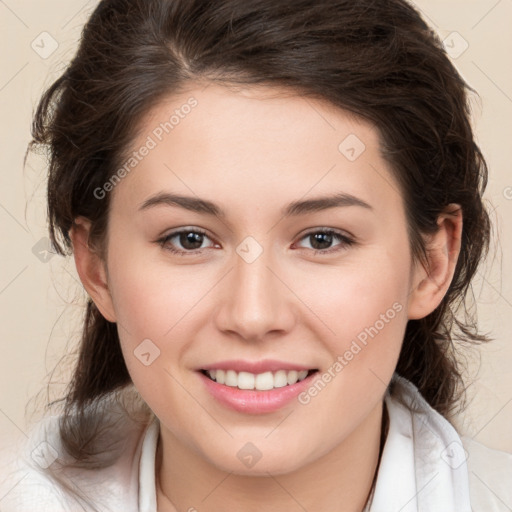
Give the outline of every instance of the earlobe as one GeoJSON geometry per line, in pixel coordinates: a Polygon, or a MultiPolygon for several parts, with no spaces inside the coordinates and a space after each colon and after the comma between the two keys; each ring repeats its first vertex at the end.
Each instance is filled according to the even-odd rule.
{"type": "Polygon", "coordinates": [[[438,231],[427,238],[426,245],[428,261],[426,268],[418,263],[415,266],[411,280],[412,284],[408,309],[408,319],[422,319],[436,309],[443,299],[452,281],[460,252],[463,221],[461,206],[451,203],[438,217],[438,231]]]}
{"type": "Polygon", "coordinates": [[[73,245],[73,252],[76,268],[82,283],[87,292],[103,316],[110,322],[116,322],[116,319],[111,294],[108,285],[108,278],[106,270],[106,264],[101,256],[89,243],[90,221],[83,217],[77,217],[74,222],[69,234],[73,245]]]}

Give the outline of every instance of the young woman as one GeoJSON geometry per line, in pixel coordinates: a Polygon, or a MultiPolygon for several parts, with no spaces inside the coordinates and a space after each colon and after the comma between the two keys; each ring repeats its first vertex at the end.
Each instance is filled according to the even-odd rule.
{"type": "Polygon", "coordinates": [[[76,510],[162,512],[178,511],[455,512],[511,510],[512,457],[461,437],[450,423],[463,390],[453,340],[469,343],[486,340],[463,313],[465,295],[489,242],[489,218],[481,200],[487,178],[486,164],[471,132],[466,86],[435,35],[406,1],[290,0],[102,0],[85,27],[78,52],[63,75],[45,92],[35,115],[32,146],[47,147],[50,157],[48,192],[50,235],[60,254],[72,253],[82,282],[89,296],[76,368],[61,410],[41,423],[6,472],[1,510],[60,511],[76,510]]]}

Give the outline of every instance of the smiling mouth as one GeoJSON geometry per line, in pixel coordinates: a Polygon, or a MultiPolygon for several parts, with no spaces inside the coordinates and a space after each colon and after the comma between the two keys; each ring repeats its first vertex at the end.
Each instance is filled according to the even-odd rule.
{"type": "Polygon", "coordinates": [[[266,391],[278,388],[281,388],[293,385],[305,379],[319,370],[316,369],[298,371],[294,370],[280,370],[273,372],[269,371],[258,374],[243,371],[239,372],[232,370],[224,370],[220,369],[204,370],[199,371],[211,380],[220,384],[231,387],[246,390],[266,391]]]}

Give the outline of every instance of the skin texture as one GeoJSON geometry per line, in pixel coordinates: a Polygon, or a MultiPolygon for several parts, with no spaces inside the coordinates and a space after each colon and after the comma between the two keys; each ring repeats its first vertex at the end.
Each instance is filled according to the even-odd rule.
{"type": "Polygon", "coordinates": [[[439,216],[439,233],[429,238],[430,274],[411,258],[401,192],[379,150],[378,132],[372,125],[330,105],[274,89],[252,87],[238,91],[214,84],[196,85],[149,111],[131,150],[138,150],[157,127],[192,96],[198,104],[114,187],[110,213],[106,262],[87,243],[89,222],[79,217],[71,233],[77,270],[86,289],[108,321],[116,322],[127,367],[137,389],[161,421],[161,435],[157,456],[158,510],[243,511],[279,510],[356,511],[364,508],[378,459],[383,396],[395,368],[408,319],[425,317],[440,303],[450,284],[460,248],[461,212],[439,216]],[[196,370],[202,366],[228,359],[275,359],[319,369],[319,375],[328,371],[364,329],[374,325],[384,315],[389,320],[307,405],[295,400],[274,413],[246,414],[228,409],[211,398],[196,370]],[[286,218],[281,211],[289,203],[340,192],[354,195],[372,207],[343,206],[286,218]],[[163,191],[211,200],[227,212],[224,219],[166,204],[139,210],[148,198],[163,191]],[[206,230],[199,253],[174,237],[164,246],[155,241],[181,227],[206,230]],[[338,147],[352,133],[366,145],[363,153],[352,162],[338,147]],[[133,353],[145,338],[157,347],[161,354],[147,367],[133,353]],[[236,250],[249,235],[264,252],[249,264],[236,250]],[[327,227],[355,240],[351,246],[334,237],[322,245],[309,235],[327,227]],[[249,469],[236,454],[250,441],[258,450],[262,458],[249,469]],[[169,252],[169,246],[190,253],[182,257],[169,252]]]}

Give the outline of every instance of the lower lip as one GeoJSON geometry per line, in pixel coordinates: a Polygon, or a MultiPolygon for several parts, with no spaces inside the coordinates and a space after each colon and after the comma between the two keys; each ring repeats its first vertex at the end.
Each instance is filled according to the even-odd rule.
{"type": "Polygon", "coordinates": [[[237,387],[232,387],[217,383],[206,376],[202,373],[198,372],[208,390],[216,400],[228,407],[239,412],[254,414],[270,413],[278,410],[288,404],[310,385],[312,380],[318,372],[313,373],[303,380],[292,385],[288,385],[283,387],[265,391],[249,390],[242,390],[237,387]]]}

